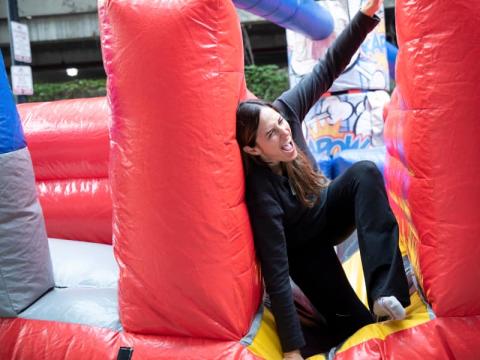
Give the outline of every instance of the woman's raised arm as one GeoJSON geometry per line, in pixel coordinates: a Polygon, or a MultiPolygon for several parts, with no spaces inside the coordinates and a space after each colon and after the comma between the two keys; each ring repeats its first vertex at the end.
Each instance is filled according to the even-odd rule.
{"type": "Polygon", "coordinates": [[[375,14],[383,0],[370,0],[354,17],[349,24],[332,44],[325,55],[315,66],[312,72],[304,76],[300,82],[293,88],[283,93],[274,103],[281,103],[294,113],[301,123],[310,109],[320,97],[325,92],[330,88],[333,82],[344,70],[368,34],[378,23],[380,19],[375,14]]]}

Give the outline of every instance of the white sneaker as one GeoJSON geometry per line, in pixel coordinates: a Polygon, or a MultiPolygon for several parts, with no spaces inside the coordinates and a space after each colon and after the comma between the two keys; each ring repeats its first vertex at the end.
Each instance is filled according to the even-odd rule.
{"type": "Polygon", "coordinates": [[[381,297],[375,300],[373,307],[373,312],[378,318],[382,317],[386,317],[390,320],[401,320],[405,319],[406,315],[406,311],[398,300],[395,296],[389,296],[387,297],[381,297]]]}

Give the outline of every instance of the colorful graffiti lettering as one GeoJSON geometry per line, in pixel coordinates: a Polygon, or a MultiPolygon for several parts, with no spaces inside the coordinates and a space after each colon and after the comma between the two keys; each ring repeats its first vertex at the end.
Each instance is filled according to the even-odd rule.
{"type": "Polygon", "coordinates": [[[361,136],[357,136],[352,133],[344,133],[342,134],[338,134],[334,137],[326,136],[316,140],[310,140],[309,143],[310,148],[314,150],[317,154],[323,154],[331,156],[342,150],[355,149],[363,149],[369,147],[371,143],[370,137],[361,136]]]}

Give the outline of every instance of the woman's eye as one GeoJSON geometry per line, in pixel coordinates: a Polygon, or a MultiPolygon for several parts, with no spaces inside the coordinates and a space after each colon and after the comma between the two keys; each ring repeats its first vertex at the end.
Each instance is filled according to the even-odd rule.
{"type": "Polygon", "coordinates": [[[282,124],[284,120],[283,118],[279,118],[278,123],[278,124],[282,124]]]}

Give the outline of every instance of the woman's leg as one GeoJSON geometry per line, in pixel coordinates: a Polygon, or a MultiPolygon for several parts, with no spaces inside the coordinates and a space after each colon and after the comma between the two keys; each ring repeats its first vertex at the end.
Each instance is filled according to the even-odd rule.
{"type": "Polygon", "coordinates": [[[357,230],[360,251],[366,284],[369,306],[373,311],[373,301],[380,297],[387,296],[395,296],[405,308],[410,303],[408,285],[398,244],[398,225],[389,206],[382,175],[374,163],[367,161],[362,161],[353,165],[329,184],[325,206],[327,223],[326,236],[335,246],[346,238],[356,226],[357,230]]]}
{"type": "Polygon", "coordinates": [[[373,322],[372,315],[359,299],[352,288],[332,246],[322,246],[317,244],[301,250],[293,255],[289,254],[290,274],[295,283],[300,287],[312,304],[325,320],[326,322],[311,330],[312,338],[316,339],[314,344],[308,343],[310,347],[319,351],[324,351],[341,343],[362,327],[373,322]]]}

